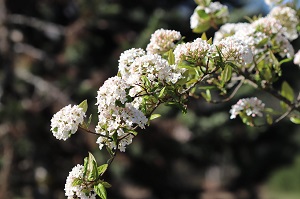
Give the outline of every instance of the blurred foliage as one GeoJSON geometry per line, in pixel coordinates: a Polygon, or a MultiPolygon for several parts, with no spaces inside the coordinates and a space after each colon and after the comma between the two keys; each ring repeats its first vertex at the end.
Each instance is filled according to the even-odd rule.
{"type": "MultiPolygon", "coordinates": [[[[91,104],[95,104],[96,91],[107,78],[116,74],[119,56],[123,51],[132,47],[145,48],[152,33],[159,28],[175,29],[185,35],[187,42],[199,36],[190,31],[189,18],[196,6],[193,0],[91,0],[87,1],[79,0],[0,0],[0,160],[0,198],[12,198],[27,199],[31,198],[56,199],[64,198],[64,184],[69,171],[76,164],[82,164],[83,157],[87,156],[87,151],[92,151],[101,165],[109,155],[99,150],[93,135],[87,135],[79,132],[66,142],[57,141],[50,133],[50,119],[55,112],[70,103],[78,103],[85,99],[91,104]]],[[[299,127],[285,122],[268,127],[254,128],[246,127],[239,121],[228,121],[230,105],[238,100],[236,98],[229,102],[221,105],[207,104],[203,99],[191,100],[188,113],[183,116],[179,110],[162,107],[157,111],[163,114],[162,118],[154,121],[152,125],[138,136],[126,152],[118,155],[108,174],[107,179],[113,186],[108,193],[109,198],[149,199],[154,198],[174,199],[195,198],[249,198],[253,199],[258,198],[257,187],[266,182],[272,173],[270,184],[279,190],[282,182],[290,181],[292,187],[296,185],[296,166],[283,172],[276,173],[278,168],[292,163],[295,158],[299,156],[299,127]]],[[[252,15],[265,11],[259,2],[254,12],[250,13],[246,3],[251,1],[220,1],[227,4],[234,13],[234,21],[241,21],[244,14],[252,15]]],[[[283,75],[292,79],[292,86],[299,89],[298,75],[294,67],[286,64],[283,75]]],[[[246,88],[239,93],[238,98],[255,93],[246,88]]],[[[257,93],[271,105],[271,97],[257,93]]],[[[97,114],[96,108],[91,106],[88,114],[97,114]]],[[[207,35],[212,38],[214,30],[208,30],[207,35]]],[[[299,47],[299,41],[294,41],[295,46],[299,47]]]]}

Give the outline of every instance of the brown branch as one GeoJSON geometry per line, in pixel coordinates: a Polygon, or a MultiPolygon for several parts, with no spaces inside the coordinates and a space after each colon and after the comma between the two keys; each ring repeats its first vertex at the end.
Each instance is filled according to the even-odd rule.
{"type": "Polygon", "coordinates": [[[66,30],[65,27],[57,24],[41,20],[36,18],[18,14],[8,14],[6,18],[6,22],[9,23],[15,24],[24,25],[34,28],[40,31],[45,33],[45,35],[49,37],[51,39],[56,39],[61,36],[64,35],[65,35],[66,30]]]}
{"type": "Polygon", "coordinates": [[[95,132],[85,128],[80,125],[78,126],[80,130],[81,128],[81,130],[91,134],[103,137],[108,138],[111,142],[113,139],[111,137],[101,134],[95,132]]]}
{"type": "Polygon", "coordinates": [[[236,86],[234,90],[227,98],[217,101],[218,100],[212,100],[208,102],[213,103],[214,103],[216,104],[226,102],[230,100],[231,100],[241,87],[243,85],[244,81],[241,80],[237,86],[236,86]]]}

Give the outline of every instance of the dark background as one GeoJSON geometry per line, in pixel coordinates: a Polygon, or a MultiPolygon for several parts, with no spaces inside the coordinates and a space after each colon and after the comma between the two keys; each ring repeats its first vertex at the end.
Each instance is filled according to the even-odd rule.
{"type": "MultiPolygon", "coordinates": [[[[123,51],[133,47],[145,48],[152,33],[158,28],[173,29],[179,31],[190,41],[200,36],[190,31],[189,18],[196,6],[193,0],[26,0],[0,0],[0,170],[0,199],[64,199],[64,184],[70,170],[77,164],[83,164],[83,159],[91,150],[100,164],[105,163],[108,158],[106,151],[99,151],[95,137],[79,131],[67,141],[56,140],[50,132],[50,120],[53,114],[68,104],[78,104],[86,98],[89,103],[88,114],[94,114],[92,125],[97,123],[96,92],[107,78],[116,75],[119,56],[123,51]]],[[[300,150],[300,136],[299,127],[285,120],[270,127],[251,128],[244,125],[239,119],[229,120],[229,110],[239,97],[260,96],[269,106],[278,103],[271,97],[245,86],[232,101],[221,105],[208,104],[202,99],[191,99],[188,105],[188,113],[184,115],[178,110],[168,107],[160,107],[158,111],[163,114],[162,118],[153,121],[151,126],[144,130],[136,137],[125,153],[119,153],[104,178],[113,185],[108,191],[108,198],[133,199],[254,199],[259,198],[268,199],[292,199],[300,198],[300,150]]],[[[232,1],[223,1],[230,9],[232,22],[245,21],[244,17],[268,13],[267,7],[260,1],[232,1]]],[[[291,85],[299,90],[299,68],[291,64],[285,64],[283,78],[287,78],[291,85]]],[[[300,47],[297,40],[292,43],[297,51],[300,47]]],[[[208,30],[207,37],[212,37],[215,30],[208,30]]]]}

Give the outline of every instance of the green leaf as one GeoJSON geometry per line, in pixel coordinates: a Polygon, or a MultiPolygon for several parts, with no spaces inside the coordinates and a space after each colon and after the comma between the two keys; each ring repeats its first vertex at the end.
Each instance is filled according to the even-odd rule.
{"type": "Polygon", "coordinates": [[[111,188],[112,186],[110,183],[103,181],[102,184],[105,188],[111,188]]]}
{"type": "Polygon", "coordinates": [[[201,36],[202,41],[203,40],[207,40],[207,37],[205,32],[203,32],[201,36]]]}
{"type": "Polygon", "coordinates": [[[81,102],[78,106],[83,109],[84,112],[86,112],[88,108],[88,105],[87,100],[85,100],[81,102]]]}
{"type": "Polygon", "coordinates": [[[75,178],[72,183],[72,187],[73,186],[81,185],[83,181],[81,180],[83,179],[75,178]]]}
{"type": "Polygon", "coordinates": [[[113,142],[114,141],[116,144],[118,140],[117,141],[118,137],[118,136],[116,132],[112,135],[113,142]]]}
{"type": "Polygon", "coordinates": [[[94,190],[97,195],[102,199],[107,199],[107,194],[106,189],[103,184],[99,183],[99,184],[94,186],[94,190]]]}
{"type": "Polygon", "coordinates": [[[290,85],[285,81],[284,81],[281,88],[281,95],[287,99],[291,102],[295,101],[294,100],[294,92],[290,85]]]}
{"type": "Polygon", "coordinates": [[[95,180],[98,176],[97,163],[93,155],[89,152],[88,161],[87,169],[88,177],[89,180],[95,180]]]}
{"type": "Polygon", "coordinates": [[[300,124],[300,118],[294,117],[290,117],[290,121],[296,124],[300,124]]]}
{"type": "MultiPolygon", "coordinates": [[[[294,94],[293,90],[290,86],[285,80],[282,85],[280,94],[284,97],[289,101],[292,102],[294,99],[294,94]]],[[[287,110],[288,109],[288,105],[283,101],[280,101],[280,104],[283,110],[287,110]]]]}
{"type": "Polygon", "coordinates": [[[259,42],[256,46],[258,48],[259,48],[265,45],[269,40],[268,36],[267,38],[265,38],[259,42]]]}
{"type": "Polygon", "coordinates": [[[92,163],[92,170],[90,170],[88,178],[88,180],[93,181],[97,179],[98,177],[98,173],[97,164],[94,160],[92,163]]]}
{"type": "Polygon", "coordinates": [[[168,55],[168,61],[169,65],[174,65],[175,63],[175,58],[174,54],[172,50],[169,50],[168,55]]]}
{"type": "Polygon", "coordinates": [[[202,23],[192,30],[194,33],[201,33],[206,31],[210,28],[210,24],[208,20],[207,22],[204,22],[202,23]]]}
{"type": "Polygon", "coordinates": [[[225,85],[223,84],[227,82],[231,79],[232,73],[232,67],[228,65],[225,65],[224,69],[221,74],[221,80],[223,85],[225,85]]]}
{"type": "Polygon", "coordinates": [[[141,78],[143,82],[143,83],[147,88],[150,87],[151,84],[147,77],[143,75],[141,78]]]}
{"type": "Polygon", "coordinates": [[[101,175],[107,170],[108,166],[108,164],[104,164],[102,165],[101,165],[97,168],[99,176],[100,175],[101,175]]]}
{"type": "Polygon", "coordinates": [[[85,178],[87,173],[88,167],[88,163],[89,159],[90,158],[86,157],[84,159],[84,165],[83,174],[83,178],[85,178]]]}
{"type": "Polygon", "coordinates": [[[211,101],[211,93],[209,89],[206,90],[207,101],[211,101]]]}
{"type": "Polygon", "coordinates": [[[125,108],[125,104],[123,104],[120,100],[116,100],[115,103],[116,106],[120,107],[125,108]]]}
{"type": "Polygon", "coordinates": [[[273,119],[271,115],[270,114],[266,114],[267,123],[270,125],[273,124],[273,119]]]}
{"type": "Polygon", "coordinates": [[[91,113],[88,119],[88,120],[86,127],[87,125],[87,129],[90,124],[92,120],[92,115],[91,113]]]}
{"type": "Polygon", "coordinates": [[[152,114],[149,119],[149,120],[153,120],[160,117],[162,116],[159,114],[152,114]]]}
{"type": "Polygon", "coordinates": [[[165,94],[166,87],[163,87],[160,92],[158,96],[158,98],[160,98],[164,96],[165,94]]]}
{"type": "Polygon", "coordinates": [[[212,37],[211,38],[207,40],[207,43],[211,45],[212,45],[213,42],[212,37]]]}
{"type": "Polygon", "coordinates": [[[201,92],[202,97],[208,102],[211,101],[211,93],[209,89],[208,90],[207,88],[205,93],[203,92],[201,92]]]}
{"type": "Polygon", "coordinates": [[[281,75],[281,71],[280,64],[278,61],[278,60],[275,56],[271,50],[269,50],[270,57],[272,60],[273,64],[273,68],[274,68],[276,73],[280,76],[281,75]]]}
{"type": "Polygon", "coordinates": [[[281,60],[279,63],[279,65],[282,65],[284,63],[289,62],[294,59],[292,58],[288,58],[281,60]]]}
{"type": "Polygon", "coordinates": [[[225,7],[216,12],[215,16],[217,17],[221,17],[223,19],[222,15],[223,17],[224,13],[228,12],[228,11],[227,7],[225,7]]]}
{"type": "Polygon", "coordinates": [[[196,10],[196,11],[198,15],[201,20],[206,21],[210,19],[210,16],[206,13],[204,9],[198,9],[200,10],[196,10]]]}
{"type": "Polygon", "coordinates": [[[209,5],[211,2],[211,0],[194,0],[196,4],[201,5],[205,7],[209,6],[209,5]]]}

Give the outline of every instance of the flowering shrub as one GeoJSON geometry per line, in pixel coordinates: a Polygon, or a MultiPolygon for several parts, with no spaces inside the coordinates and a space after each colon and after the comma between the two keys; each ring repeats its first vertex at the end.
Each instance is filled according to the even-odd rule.
{"type": "Polygon", "coordinates": [[[299,50],[294,56],[294,49],[290,42],[298,37],[299,18],[293,5],[282,5],[280,1],[267,2],[276,5],[267,16],[251,19],[249,23],[227,24],[220,27],[213,38],[208,39],[204,32],[211,27],[215,28],[219,25],[225,23],[228,18],[228,8],[220,3],[207,0],[196,0],[198,5],[191,17],[191,27],[195,33],[202,33],[201,37],[191,42],[185,42],[179,31],[160,29],[153,33],[147,46],[146,50],[133,48],[122,53],[119,60],[118,74],[106,80],[97,92],[98,122],[94,131],[89,129],[90,120],[85,123],[84,119],[87,109],[87,100],[76,106],[68,105],[55,114],[51,121],[51,131],[56,138],[65,140],[77,131],[78,127],[85,131],[96,135],[100,150],[105,148],[111,156],[107,164],[98,166],[94,157],[91,153],[84,161],[84,165],[78,165],[73,168],[67,179],[65,190],[67,198],[95,198],[96,194],[103,199],[107,198],[106,189],[111,186],[101,178],[103,174],[112,162],[118,151],[124,152],[137,134],[137,128],[144,129],[152,120],[160,116],[153,113],[161,104],[178,106],[183,112],[187,112],[187,103],[190,97],[202,97],[209,102],[216,103],[228,101],[235,95],[242,85],[247,84],[272,95],[281,103],[281,110],[275,110],[268,108],[258,97],[252,97],[241,99],[230,109],[230,119],[235,119],[238,115],[246,125],[257,126],[256,118],[263,118],[267,124],[271,125],[286,117],[296,124],[300,124],[300,97],[296,98],[295,92],[287,82],[283,82],[280,90],[275,90],[273,84],[279,80],[282,74],[281,67],[283,63],[294,60],[295,64],[299,65],[299,50]],[[215,100],[216,95],[224,98],[220,100],[215,100]]]}

